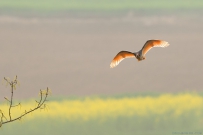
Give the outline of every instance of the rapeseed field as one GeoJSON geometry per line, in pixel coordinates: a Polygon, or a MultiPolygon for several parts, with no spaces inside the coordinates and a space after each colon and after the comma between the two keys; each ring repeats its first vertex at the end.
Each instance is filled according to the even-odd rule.
{"type": "MultiPolygon", "coordinates": [[[[62,131],[68,131],[72,134],[80,134],[84,132],[88,134],[100,132],[107,129],[113,133],[111,134],[116,134],[118,131],[123,130],[119,133],[131,134],[140,133],[150,133],[149,130],[150,128],[151,133],[166,132],[165,134],[179,133],[179,131],[192,132],[197,131],[203,133],[201,130],[203,123],[203,98],[201,95],[192,93],[184,93],[180,94],[163,94],[156,96],[142,96],[128,97],[124,96],[119,98],[109,97],[105,98],[97,97],[92,97],[69,99],[64,98],[59,100],[48,101],[46,109],[43,109],[39,111],[36,111],[22,119],[23,122],[15,122],[17,128],[22,127],[30,125],[29,124],[37,126],[41,124],[46,125],[46,129],[49,130],[51,135],[52,133],[49,125],[59,124],[63,124],[63,130],[58,127],[62,131]],[[50,120],[55,122],[51,123],[50,124],[50,120]]],[[[21,108],[17,107],[12,110],[13,118],[21,114],[26,110],[28,110],[36,105],[33,99],[27,102],[23,102],[21,108]]],[[[0,109],[7,115],[8,105],[5,103],[0,105],[0,109]]],[[[9,124],[2,127],[9,128],[9,124]]],[[[32,128],[28,129],[31,130],[32,128]]]]}
{"type": "MultiPolygon", "coordinates": [[[[100,120],[104,120],[109,118],[126,117],[138,116],[145,117],[152,115],[164,115],[170,113],[170,117],[178,117],[186,114],[194,110],[194,115],[198,116],[203,114],[202,109],[203,111],[203,100],[202,96],[195,94],[191,94],[187,93],[185,94],[179,94],[175,95],[169,94],[165,94],[155,97],[146,96],[144,97],[134,97],[112,98],[95,98],[88,97],[84,99],[78,99],[70,100],[66,99],[59,101],[51,101],[47,102],[47,107],[30,115],[26,116],[26,119],[32,119],[36,117],[63,117],[63,118],[71,121],[78,120],[85,121],[95,119],[100,120]]],[[[11,110],[14,118],[24,112],[24,110],[28,110],[36,106],[34,101],[30,100],[29,102],[23,102],[22,105],[11,110]]],[[[5,114],[8,114],[8,104],[1,104],[0,106],[1,110],[3,110],[5,114]]]]}

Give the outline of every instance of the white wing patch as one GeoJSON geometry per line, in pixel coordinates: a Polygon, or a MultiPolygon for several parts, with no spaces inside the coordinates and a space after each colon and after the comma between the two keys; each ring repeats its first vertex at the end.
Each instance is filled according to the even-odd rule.
{"type": "Polygon", "coordinates": [[[165,41],[162,41],[161,44],[157,44],[153,46],[155,47],[165,47],[169,46],[169,43],[165,41]]]}
{"type": "Polygon", "coordinates": [[[113,60],[110,65],[110,68],[114,68],[115,67],[123,60],[125,59],[123,58],[122,58],[118,60],[113,60]]]}

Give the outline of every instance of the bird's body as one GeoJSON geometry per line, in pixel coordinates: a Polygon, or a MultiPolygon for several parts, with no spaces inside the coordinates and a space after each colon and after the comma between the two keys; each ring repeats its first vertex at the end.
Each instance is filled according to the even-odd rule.
{"type": "Polygon", "coordinates": [[[119,64],[123,59],[128,58],[133,58],[133,57],[137,58],[138,61],[144,60],[145,58],[146,53],[152,48],[155,47],[166,47],[170,44],[168,42],[161,40],[148,40],[144,45],[141,50],[137,52],[121,51],[115,56],[110,65],[111,68],[113,68],[119,64]]]}

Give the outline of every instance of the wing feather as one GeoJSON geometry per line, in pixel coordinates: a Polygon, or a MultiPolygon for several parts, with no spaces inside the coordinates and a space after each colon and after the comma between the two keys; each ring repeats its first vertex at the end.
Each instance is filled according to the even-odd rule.
{"type": "Polygon", "coordinates": [[[116,67],[122,60],[126,58],[130,58],[135,57],[134,53],[127,51],[120,51],[114,58],[111,63],[110,66],[112,68],[116,67]]]}
{"type": "Polygon", "coordinates": [[[156,47],[165,47],[169,46],[169,43],[165,41],[161,40],[148,40],[144,45],[142,49],[142,52],[143,56],[146,55],[146,54],[151,48],[156,47]]]}

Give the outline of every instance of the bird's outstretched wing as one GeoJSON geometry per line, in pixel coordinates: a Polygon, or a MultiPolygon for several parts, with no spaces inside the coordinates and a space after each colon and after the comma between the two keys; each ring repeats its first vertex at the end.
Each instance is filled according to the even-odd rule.
{"type": "Polygon", "coordinates": [[[165,41],[161,40],[148,40],[144,45],[142,49],[142,54],[143,56],[146,55],[146,54],[151,48],[156,47],[165,47],[169,46],[169,43],[165,41]]]}
{"type": "Polygon", "coordinates": [[[120,51],[114,58],[111,63],[110,66],[112,68],[116,67],[123,59],[128,58],[135,57],[134,53],[127,51],[120,51]]]}

